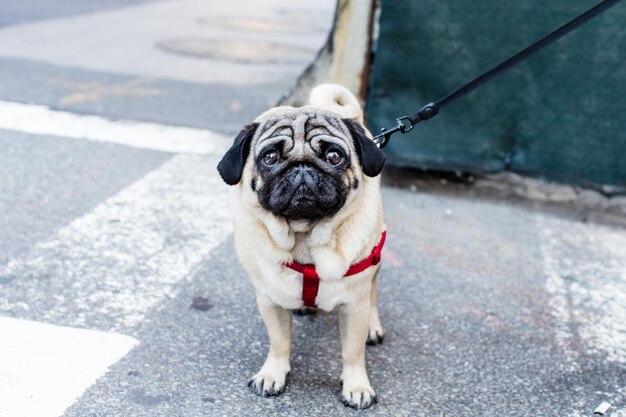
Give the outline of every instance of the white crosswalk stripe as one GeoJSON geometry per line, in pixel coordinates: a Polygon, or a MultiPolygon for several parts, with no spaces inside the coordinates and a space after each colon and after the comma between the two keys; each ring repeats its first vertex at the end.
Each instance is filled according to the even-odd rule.
{"type": "Polygon", "coordinates": [[[0,296],[0,312],[18,312],[20,316],[57,324],[119,331],[131,328],[142,320],[148,310],[161,300],[174,294],[177,285],[205,256],[232,232],[232,223],[228,205],[227,187],[222,184],[215,170],[216,159],[189,155],[178,155],[73,222],[59,230],[54,238],[36,245],[26,257],[14,260],[0,269],[0,279],[20,278],[12,281],[11,289],[0,296]],[[73,299],[67,299],[62,296],[65,288],[72,288],[73,299]],[[41,300],[36,311],[29,304],[30,300],[41,300]]]}
{"type": "Polygon", "coordinates": [[[208,154],[224,143],[225,138],[218,134],[206,130],[125,120],[111,120],[97,116],[79,115],[67,112],[52,110],[46,106],[4,101],[0,101],[0,129],[12,130],[32,134],[57,136],[69,138],[119,144],[138,148],[175,153],[208,154]]]}
{"type": "Polygon", "coordinates": [[[623,290],[626,286],[626,235],[622,230],[600,225],[586,224],[565,219],[557,219],[546,217],[538,217],[538,228],[540,235],[540,246],[546,278],[546,290],[550,297],[549,302],[553,314],[560,324],[555,337],[565,353],[572,369],[576,370],[580,365],[580,352],[574,348],[573,338],[581,338],[590,352],[601,352],[606,355],[607,360],[626,364],[626,294],[623,290]],[[576,248],[585,248],[585,252],[581,252],[576,248]]]}
{"type": "Polygon", "coordinates": [[[109,366],[116,362],[139,342],[134,338],[114,333],[64,327],[8,318],[0,317],[0,332],[2,339],[0,346],[0,417],[55,417],[61,415],[96,379],[105,374],[109,366]]]}
{"type": "MultiPolygon", "coordinates": [[[[0,417],[39,416],[60,416],[89,386],[138,342],[133,338],[118,333],[135,334],[134,329],[159,302],[175,295],[181,283],[208,254],[232,233],[232,221],[228,206],[227,190],[216,172],[217,158],[212,156],[179,154],[61,229],[53,237],[34,246],[28,254],[0,267],[0,282],[4,282],[0,300],[0,315],[9,315],[54,325],[0,317],[0,417]],[[67,288],[71,288],[72,299],[65,298],[67,288]],[[57,384],[62,373],[64,384],[57,384]],[[107,331],[98,332],[74,327],[107,331]],[[26,357],[36,358],[30,363],[26,357]]],[[[210,132],[205,132],[175,149],[180,152],[207,153],[214,145],[196,147],[200,140],[210,139],[210,132]]],[[[56,134],[40,125],[40,133],[56,134]]]]}

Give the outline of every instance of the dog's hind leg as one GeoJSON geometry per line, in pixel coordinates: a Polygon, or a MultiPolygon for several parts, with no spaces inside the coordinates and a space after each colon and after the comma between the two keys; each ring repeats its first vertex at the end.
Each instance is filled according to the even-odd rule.
{"type": "Polygon", "coordinates": [[[366,342],[367,345],[377,345],[382,343],[384,339],[385,334],[383,329],[381,323],[377,307],[377,281],[378,269],[374,276],[371,289],[370,300],[371,302],[369,318],[369,329],[368,336],[366,342]]]}
{"type": "Polygon", "coordinates": [[[305,307],[300,307],[302,308],[295,309],[293,310],[293,314],[297,316],[305,316],[316,315],[317,313],[317,309],[313,308],[305,307]]]}
{"type": "Polygon", "coordinates": [[[274,304],[261,294],[257,293],[257,303],[263,320],[266,326],[270,342],[269,351],[265,363],[257,374],[252,377],[248,383],[255,393],[264,397],[275,396],[281,394],[286,389],[286,379],[290,369],[291,336],[292,318],[292,312],[274,304]]]}

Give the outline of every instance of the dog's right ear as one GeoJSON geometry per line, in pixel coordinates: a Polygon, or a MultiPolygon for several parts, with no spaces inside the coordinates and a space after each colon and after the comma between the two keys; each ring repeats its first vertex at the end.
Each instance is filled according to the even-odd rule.
{"type": "Polygon", "coordinates": [[[243,127],[236,137],[232,146],[225,154],[217,166],[218,171],[224,182],[230,185],[235,185],[240,182],[243,172],[244,166],[250,151],[250,142],[259,124],[253,123],[243,127]]]}

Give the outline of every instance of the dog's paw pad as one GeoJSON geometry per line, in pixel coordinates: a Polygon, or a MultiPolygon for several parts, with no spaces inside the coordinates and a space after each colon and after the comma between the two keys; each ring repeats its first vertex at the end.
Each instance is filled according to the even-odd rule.
{"type": "Polygon", "coordinates": [[[277,381],[269,375],[257,375],[249,380],[247,385],[251,388],[254,393],[260,396],[264,397],[268,397],[277,396],[281,394],[285,391],[286,387],[286,381],[277,381]]]}
{"type": "Polygon", "coordinates": [[[371,388],[364,388],[360,389],[356,389],[348,391],[343,391],[341,400],[344,406],[353,408],[359,410],[367,409],[375,403],[377,403],[377,397],[374,392],[371,388]]]}
{"type": "Polygon", "coordinates": [[[385,335],[381,328],[380,330],[370,330],[367,337],[366,344],[371,346],[376,345],[382,344],[384,340],[385,335]]]}
{"type": "Polygon", "coordinates": [[[293,310],[293,314],[299,316],[315,315],[317,313],[317,309],[313,308],[305,307],[301,307],[303,308],[295,309],[293,310]]]}

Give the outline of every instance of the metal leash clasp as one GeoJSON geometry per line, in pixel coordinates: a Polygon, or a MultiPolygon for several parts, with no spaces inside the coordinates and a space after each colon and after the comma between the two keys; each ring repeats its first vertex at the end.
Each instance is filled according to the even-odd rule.
{"type": "Polygon", "coordinates": [[[404,133],[408,132],[412,130],[414,126],[414,124],[408,116],[403,116],[396,119],[397,125],[394,127],[389,129],[385,128],[382,128],[380,134],[379,134],[373,138],[374,141],[379,148],[384,148],[388,143],[391,136],[392,135],[397,132],[404,133]]]}
{"type": "Polygon", "coordinates": [[[379,148],[384,148],[388,143],[390,138],[394,133],[399,132],[403,134],[412,130],[416,124],[422,121],[429,120],[438,114],[440,107],[438,103],[433,103],[431,102],[422,107],[413,117],[403,116],[396,119],[396,126],[390,129],[382,128],[381,133],[373,138],[379,148]]]}

